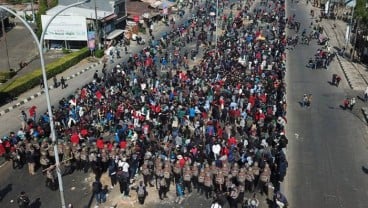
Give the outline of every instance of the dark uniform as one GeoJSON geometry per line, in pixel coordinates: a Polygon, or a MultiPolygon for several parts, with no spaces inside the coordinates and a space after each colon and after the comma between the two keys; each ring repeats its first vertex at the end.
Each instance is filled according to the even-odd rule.
{"type": "Polygon", "coordinates": [[[163,175],[166,181],[168,191],[170,190],[171,180],[171,166],[170,162],[166,162],[163,170],[163,175]]]}
{"type": "Polygon", "coordinates": [[[200,193],[202,195],[204,191],[204,182],[205,174],[205,170],[203,167],[200,171],[198,178],[197,189],[197,193],[200,193]]]}
{"type": "Polygon", "coordinates": [[[206,172],[205,174],[204,181],[204,186],[205,194],[207,199],[212,198],[212,192],[213,180],[210,172],[206,172]]]}
{"type": "Polygon", "coordinates": [[[152,181],[152,170],[153,172],[152,168],[153,166],[152,161],[148,160],[144,160],[144,162],[142,166],[142,170],[140,171],[142,171],[144,186],[145,184],[146,188],[149,183],[150,187],[153,187],[153,185],[151,181],[152,181]]]}
{"type": "Polygon", "coordinates": [[[159,197],[162,201],[164,199],[162,198],[167,198],[167,186],[165,178],[164,178],[162,174],[159,179],[159,197]]]}
{"type": "Polygon", "coordinates": [[[184,189],[187,189],[189,194],[190,193],[192,192],[191,182],[192,178],[192,172],[190,166],[186,166],[184,171],[183,174],[184,189]]]}

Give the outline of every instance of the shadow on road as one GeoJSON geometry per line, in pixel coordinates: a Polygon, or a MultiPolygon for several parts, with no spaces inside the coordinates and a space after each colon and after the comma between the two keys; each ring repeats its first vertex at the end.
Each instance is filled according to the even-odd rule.
{"type": "Polygon", "coordinates": [[[42,204],[40,198],[38,198],[32,202],[29,207],[32,208],[40,208],[42,204]]]}
{"type": "Polygon", "coordinates": [[[92,194],[87,205],[83,207],[86,208],[90,208],[92,204],[94,197],[94,193],[92,193],[92,194]]]}
{"type": "Polygon", "coordinates": [[[362,166],[362,171],[366,174],[368,174],[368,168],[364,166],[362,166]]]}
{"type": "Polygon", "coordinates": [[[0,203],[6,195],[10,192],[12,191],[12,184],[8,184],[7,186],[0,190],[0,203]]]}

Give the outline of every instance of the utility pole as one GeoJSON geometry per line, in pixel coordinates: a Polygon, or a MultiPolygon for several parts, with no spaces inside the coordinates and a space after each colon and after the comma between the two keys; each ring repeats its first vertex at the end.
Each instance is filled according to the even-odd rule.
{"type": "Polygon", "coordinates": [[[217,54],[218,35],[218,26],[219,28],[218,21],[218,14],[219,16],[218,10],[219,4],[219,0],[217,0],[216,3],[216,18],[215,23],[216,27],[215,36],[215,49],[217,54]]]}
{"type": "Polygon", "coordinates": [[[95,22],[96,38],[96,43],[95,43],[97,47],[97,49],[100,49],[100,42],[99,27],[98,23],[97,10],[97,6],[96,1],[98,0],[94,0],[95,17],[95,22]]]}
{"type": "Polygon", "coordinates": [[[36,23],[35,18],[34,4],[34,0],[31,0],[31,4],[32,16],[32,23],[36,23]]]}
{"type": "Polygon", "coordinates": [[[358,32],[359,28],[360,18],[357,18],[357,24],[355,32],[354,41],[354,46],[352,48],[351,60],[354,61],[354,57],[356,44],[357,40],[358,32]]]}
{"type": "Polygon", "coordinates": [[[5,30],[4,19],[5,15],[4,17],[4,11],[2,10],[0,10],[0,12],[1,16],[0,14],[2,28],[2,32],[4,39],[6,53],[7,57],[7,63],[9,72],[11,68],[10,64],[9,55],[9,54],[7,42],[6,32],[5,30]]]}

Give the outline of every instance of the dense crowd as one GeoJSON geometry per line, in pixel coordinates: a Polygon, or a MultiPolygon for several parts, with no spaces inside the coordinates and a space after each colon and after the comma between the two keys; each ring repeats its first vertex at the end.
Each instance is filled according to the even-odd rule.
{"type": "MultiPolygon", "coordinates": [[[[273,187],[275,191],[275,206],[287,205],[286,199],[279,191],[279,185],[284,179],[288,165],[285,154],[288,141],[285,135],[286,116],[285,67],[285,49],[287,41],[285,34],[286,21],[285,16],[285,1],[262,1],[260,6],[250,12],[252,2],[236,4],[237,11],[228,13],[222,12],[222,28],[224,32],[218,39],[217,48],[211,47],[215,30],[214,17],[210,15],[216,5],[208,0],[201,6],[198,1],[189,1],[194,5],[191,20],[176,26],[174,20],[170,19],[174,31],[159,38],[152,37],[147,46],[137,54],[132,54],[126,62],[119,63],[110,71],[104,68],[101,74],[97,71],[92,82],[78,90],[72,97],[62,99],[59,103],[59,107],[53,109],[56,132],[60,142],[56,144],[62,163],[63,174],[71,174],[74,170],[87,172],[90,168],[96,175],[97,181],[106,171],[111,179],[111,187],[119,184],[122,195],[129,198],[130,184],[138,175],[142,175],[144,191],[138,187],[137,191],[140,202],[144,203],[145,186],[157,186],[159,199],[164,199],[174,183],[179,202],[182,196],[193,191],[204,194],[207,199],[220,194],[225,194],[231,207],[237,207],[239,203],[255,207],[260,202],[255,198],[245,201],[245,195],[257,192],[267,195],[273,187]],[[195,59],[201,49],[204,55],[199,64],[190,69],[188,65],[188,58],[195,59]],[[186,52],[185,45],[195,44],[195,49],[186,52]]],[[[47,185],[53,190],[57,189],[55,173],[54,145],[48,137],[50,133],[48,113],[37,115],[35,106],[28,114],[23,111],[21,115],[22,127],[18,132],[11,132],[2,142],[8,157],[12,159],[14,169],[28,163],[30,175],[35,174],[35,166],[41,166],[47,180],[47,185]]],[[[96,181],[95,193],[100,197],[102,186],[96,181]]],[[[217,197],[214,204],[222,205],[221,197],[217,197]]],[[[229,3],[220,1],[223,8],[230,7],[229,3]]]]}

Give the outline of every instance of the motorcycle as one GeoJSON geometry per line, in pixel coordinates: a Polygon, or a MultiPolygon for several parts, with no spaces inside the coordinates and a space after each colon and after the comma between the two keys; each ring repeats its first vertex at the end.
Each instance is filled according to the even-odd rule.
{"type": "Polygon", "coordinates": [[[329,40],[329,38],[325,37],[326,38],[318,39],[318,45],[326,45],[326,44],[329,40]]]}

